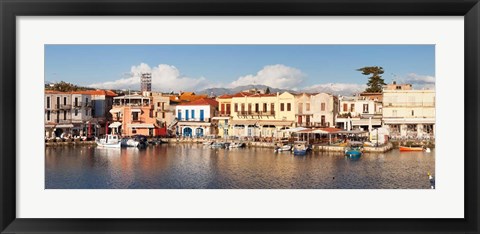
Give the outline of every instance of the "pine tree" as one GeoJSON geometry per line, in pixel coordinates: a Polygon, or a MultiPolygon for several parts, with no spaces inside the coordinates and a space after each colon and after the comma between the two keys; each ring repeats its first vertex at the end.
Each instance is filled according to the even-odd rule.
{"type": "Polygon", "coordinates": [[[367,83],[368,88],[367,86],[366,92],[378,93],[382,92],[383,86],[383,85],[387,85],[386,84],[380,75],[384,73],[384,71],[382,67],[375,66],[371,66],[369,67],[365,67],[358,69],[357,70],[357,71],[361,71],[363,75],[372,75],[369,79],[367,83]]]}

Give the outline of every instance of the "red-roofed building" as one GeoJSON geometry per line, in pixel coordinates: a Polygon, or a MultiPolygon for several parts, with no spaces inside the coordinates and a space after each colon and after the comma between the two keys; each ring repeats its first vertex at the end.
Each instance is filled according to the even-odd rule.
{"type": "Polygon", "coordinates": [[[185,137],[202,137],[208,135],[216,135],[216,129],[212,125],[212,118],[218,110],[218,102],[213,99],[207,98],[202,98],[194,101],[182,103],[176,106],[176,116],[178,121],[177,128],[177,135],[185,137]]]}

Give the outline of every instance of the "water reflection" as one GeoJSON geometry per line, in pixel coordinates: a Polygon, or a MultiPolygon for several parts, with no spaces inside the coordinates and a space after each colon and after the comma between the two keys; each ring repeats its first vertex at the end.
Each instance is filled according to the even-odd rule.
{"type": "Polygon", "coordinates": [[[289,189],[293,188],[308,189],[358,189],[403,188],[428,189],[430,185],[427,172],[435,173],[435,153],[433,149],[431,153],[393,151],[382,154],[366,153],[356,158],[345,157],[343,153],[323,152],[313,152],[306,156],[294,156],[289,152],[274,153],[272,149],[261,148],[233,149],[211,149],[202,145],[182,144],[172,144],[168,145],[152,146],[145,149],[129,148],[123,149],[105,149],[94,147],[59,147],[46,149],[46,189],[90,189],[95,188],[150,189],[229,189],[233,188],[250,189],[289,189]]]}

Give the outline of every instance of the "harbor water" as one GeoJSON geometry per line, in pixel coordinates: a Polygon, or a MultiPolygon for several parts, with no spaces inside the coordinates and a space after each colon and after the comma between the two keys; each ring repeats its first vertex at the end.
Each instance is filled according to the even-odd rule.
{"type": "Polygon", "coordinates": [[[133,148],[107,149],[90,146],[45,147],[45,189],[52,189],[431,189],[427,173],[435,174],[435,152],[433,148],[430,153],[422,152],[402,152],[395,150],[384,153],[365,153],[359,158],[347,158],[340,152],[311,152],[305,156],[295,156],[290,152],[274,153],[273,149],[263,148],[213,149],[201,144],[167,144],[152,146],[143,149],[133,148]]]}

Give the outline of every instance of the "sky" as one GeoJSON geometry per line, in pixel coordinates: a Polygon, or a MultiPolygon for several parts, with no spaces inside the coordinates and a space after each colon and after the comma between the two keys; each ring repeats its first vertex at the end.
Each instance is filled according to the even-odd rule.
{"type": "Polygon", "coordinates": [[[387,84],[393,81],[411,83],[415,89],[434,88],[435,80],[435,45],[430,45],[45,45],[45,82],[64,81],[78,85],[106,89],[140,89],[140,73],[145,72],[152,72],[152,90],[165,92],[178,91],[199,91],[204,89],[217,87],[226,88],[252,84],[262,84],[277,88],[296,90],[311,90],[328,88],[340,92],[349,91],[354,92],[365,89],[368,77],[355,70],[365,66],[382,66],[385,72],[382,76],[387,84]]]}

